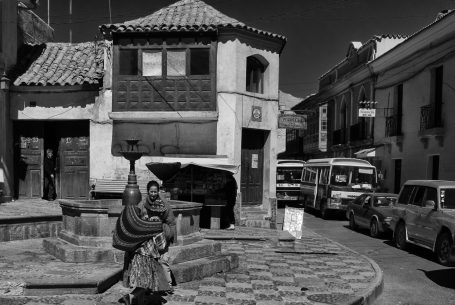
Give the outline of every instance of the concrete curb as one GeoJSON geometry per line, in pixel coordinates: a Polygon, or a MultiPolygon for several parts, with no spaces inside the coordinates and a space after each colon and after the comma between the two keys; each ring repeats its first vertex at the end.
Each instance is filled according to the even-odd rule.
{"type": "Polygon", "coordinates": [[[37,280],[32,279],[25,281],[24,290],[24,295],[27,296],[60,295],[65,294],[95,294],[104,292],[121,279],[122,269],[120,268],[106,275],[102,278],[94,279],[82,279],[69,281],[65,282],[60,280],[60,281],[45,280],[41,279],[37,280]]]}
{"type": "Polygon", "coordinates": [[[372,285],[368,288],[363,290],[360,295],[344,303],[339,305],[373,305],[376,299],[379,297],[383,290],[384,283],[383,278],[383,273],[378,264],[371,259],[365,256],[366,255],[359,254],[370,263],[375,270],[376,275],[372,285]]]}
{"type": "Polygon", "coordinates": [[[323,236],[303,226],[305,229],[322,238],[328,240],[332,243],[335,244],[351,253],[357,253],[361,257],[370,263],[374,270],[376,275],[372,285],[361,292],[360,295],[356,296],[350,300],[339,304],[340,305],[373,305],[378,296],[382,293],[384,284],[383,273],[378,264],[373,260],[364,255],[357,252],[337,242],[323,236]]]}

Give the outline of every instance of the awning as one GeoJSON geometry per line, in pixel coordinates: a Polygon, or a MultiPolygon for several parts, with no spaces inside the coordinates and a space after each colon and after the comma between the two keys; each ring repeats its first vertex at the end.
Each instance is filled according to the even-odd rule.
{"type": "Polygon", "coordinates": [[[354,156],[355,154],[357,158],[371,158],[376,157],[376,149],[378,148],[367,148],[354,153],[354,156]]]}
{"type": "Polygon", "coordinates": [[[196,166],[218,170],[226,171],[235,174],[238,172],[239,166],[234,165],[229,163],[228,157],[220,157],[222,158],[214,157],[153,157],[153,161],[146,164],[147,168],[159,179],[164,181],[169,179],[173,177],[178,171],[189,166],[196,166]]]}

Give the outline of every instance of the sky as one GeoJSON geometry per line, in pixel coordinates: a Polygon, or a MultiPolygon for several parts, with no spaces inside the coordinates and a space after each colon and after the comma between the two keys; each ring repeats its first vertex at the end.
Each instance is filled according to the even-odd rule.
{"type": "MultiPolygon", "coordinates": [[[[317,92],[319,77],[345,58],[349,43],[353,41],[365,42],[375,35],[386,34],[395,34],[410,35],[432,22],[441,10],[455,8],[455,0],[278,0],[205,0],[205,2],[225,14],[249,25],[257,28],[286,36],[287,42],[280,59],[280,90],[301,98],[317,92]]],[[[175,2],[176,0],[40,0],[40,6],[35,12],[54,28],[54,42],[70,42],[70,28],[72,35],[72,42],[92,41],[100,37],[98,25],[123,22],[148,15],[175,2]],[[69,2],[72,1],[72,13],[70,18],[69,2]]]]}

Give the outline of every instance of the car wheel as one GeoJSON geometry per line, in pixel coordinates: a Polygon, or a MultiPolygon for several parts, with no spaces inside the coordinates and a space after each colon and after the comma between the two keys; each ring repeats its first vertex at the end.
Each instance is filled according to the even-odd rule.
{"type": "Polygon", "coordinates": [[[374,238],[377,238],[379,235],[379,226],[378,222],[376,218],[375,218],[371,221],[370,226],[370,236],[374,238]]]}
{"type": "Polygon", "coordinates": [[[395,230],[394,239],[396,247],[400,249],[405,249],[406,247],[407,242],[406,239],[406,228],[404,223],[402,222],[398,224],[395,230]]]}
{"type": "Polygon", "coordinates": [[[325,202],[323,202],[322,204],[321,202],[320,214],[322,219],[327,219],[328,214],[327,211],[327,206],[325,202]]]}
{"type": "Polygon", "coordinates": [[[438,237],[436,243],[435,251],[437,262],[443,265],[447,265],[449,262],[450,253],[452,246],[453,243],[450,234],[447,232],[442,232],[438,237]]]}
{"type": "Polygon", "coordinates": [[[354,215],[355,214],[351,213],[349,215],[349,225],[350,229],[355,230],[357,229],[357,226],[355,222],[354,215]]]}

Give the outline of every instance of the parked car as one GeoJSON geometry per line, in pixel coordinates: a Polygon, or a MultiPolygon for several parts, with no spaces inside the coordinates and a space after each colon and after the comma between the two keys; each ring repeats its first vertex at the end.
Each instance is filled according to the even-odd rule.
{"type": "Polygon", "coordinates": [[[389,227],[392,216],[392,209],[397,199],[398,194],[386,193],[364,193],[359,196],[348,204],[347,211],[347,216],[350,228],[354,230],[358,228],[367,228],[370,232],[370,236],[377,237],[381,234],[389,231],[389,227]]]}
{"type": "Polygon", "coordinates": [[[450,253],[454,243],[455,229],[455,181],[429,180],[410,180],[403,185],[400,191],[396,206],[393,212],[391,224],[391,228],[393,231],[393,239],[396,246],[401,249],[405,248],[407,243],[412,243],[429,249],[434,251],[436,259],[440,264],[447,265],[451,262],[450,253]]]}

